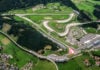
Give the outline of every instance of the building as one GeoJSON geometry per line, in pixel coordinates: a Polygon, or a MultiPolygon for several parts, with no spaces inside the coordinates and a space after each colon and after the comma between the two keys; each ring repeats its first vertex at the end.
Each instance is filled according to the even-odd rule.
{"type": "Polygon", "coordinates": [[[86,66],[90,66],[91,65],[89,61],[89,59],[85,59],[84,62],[84,63],[86,66]]]}
{"type": "Polygon", "coordinates": [[[79,44],[78,42],[78,46],[82,49],[86,49],[87,47],[87,49],[92,48],[100,48],[100,35],[94,34],[88,34],[86,35],[80,39],[79,44]]]}
{"type": "Polygon", "coordinates": [[[51,54],[51,55],[46,56],[56,62],[64,62],[70,59],[67,58],[67,56],[59,56],[55,54],[51,54]]]}
{"type": "Polygon", "coordinates": [[[10,56],[4,53],[0,54],[0,70],[19,70],[19,68],[15,65],[11,64],[10,66],[9,62],[8,64],[10,56]]]}

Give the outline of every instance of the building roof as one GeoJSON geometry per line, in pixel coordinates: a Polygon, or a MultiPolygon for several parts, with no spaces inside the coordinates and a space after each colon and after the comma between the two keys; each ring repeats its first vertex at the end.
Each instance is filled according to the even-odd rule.
{"type": "Polygon", "coordinates": [[[100,47],[100,35],[94,34],[88,34],[86,35],[82,38],[81,38],[79,43],[81,47],[85,48],[89,48],[94,47],[92,48],[100,47]]]}
{"type": "Polygon", "coordinates": [[[55,54],[51,54],[51,55],[46,56],[56,62],[63,62],[68,60],[67,56],[59,56],[55,54]]]}

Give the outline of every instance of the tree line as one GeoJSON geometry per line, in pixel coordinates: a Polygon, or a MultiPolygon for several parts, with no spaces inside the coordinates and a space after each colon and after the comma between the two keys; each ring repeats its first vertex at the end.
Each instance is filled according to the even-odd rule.
{"type": "Polygon", "coordinates": [[[74,9],[78,10],[78,9],[73,3],[71,0],[0,0],[0,12],[1,12],[13,9],[25,8],[33,6],[40,4],[44,4],[45,5],[49,3],[59,2],[64,5],[66,5],[73,8],[74,9]]]}

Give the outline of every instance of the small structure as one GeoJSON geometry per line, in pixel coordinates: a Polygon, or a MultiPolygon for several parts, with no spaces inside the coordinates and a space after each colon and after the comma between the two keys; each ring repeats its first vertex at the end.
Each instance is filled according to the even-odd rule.
{"type": "Polygon", "coordinates": [[[56,62],[64,62],[70,59],[66,57],[68,56],[59,56],[55,54],[51,54],[51,55],[46,56],[56,62]]]}
{"type": "Polygon", "coordinates": [[[91,65],[88,59],[86,59],[85,58],[84,63],[86,66],[90,66],[91,65]]]}
{"type": "Polygon", "coordinates": [[[98,66],[100,66],[100,57],[98,56],[94,56],[95,61],[95,65],[98,66]]]}
{"type": "Polygon", "coordinates": [[[96,66],[100,66],[100,61],[97,61],[95,62],[96,66]]]}
{"type": "Polygon", "coordinates": [[[6,54],[0,54],[0,59],[1,57],[0,62],[0,70],[19,70],[19,68],[18,67],[13,65],[14,64],[10,65],[8,62],[8,55],[6,54]]]}
{"type": "Polygon", "coordinates": [[[75,54],[75,51],[71,48],[69,48],[69,54],[75,54]]]}
{"type": "Polygon", "coordinates": [[[94,56],[94,58],[96,61],[100,61],[100,57],[96,56],[94,56]]]}
{"type": "Polygon", "coordinates": [[[31,9],[34,11],[44,8],[46,7],[42,4],[40,4],[35,6],[31,9]]]}
{"type": "Polygon", "coordinates": [[[8,55],[4,53],[0,55],[0,56],[3,62],[4,61],[5,62],[9,60],[10,59],[9,55],[8,55]]]}

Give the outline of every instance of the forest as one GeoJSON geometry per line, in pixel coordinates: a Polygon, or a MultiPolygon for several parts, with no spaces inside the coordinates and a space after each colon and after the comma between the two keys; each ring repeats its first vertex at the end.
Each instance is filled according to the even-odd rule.
{"type": "Polygon", "coordinates": [[[0,12],[7,11],[13,9],[17,9],[26,8],[40,4],[42,4],[46,5],[48,3],[61,2],[59,3],[73,8],[74,9],[78,10],[78,9],[73,3],[71,0],[0,0],[0,12]]]}

